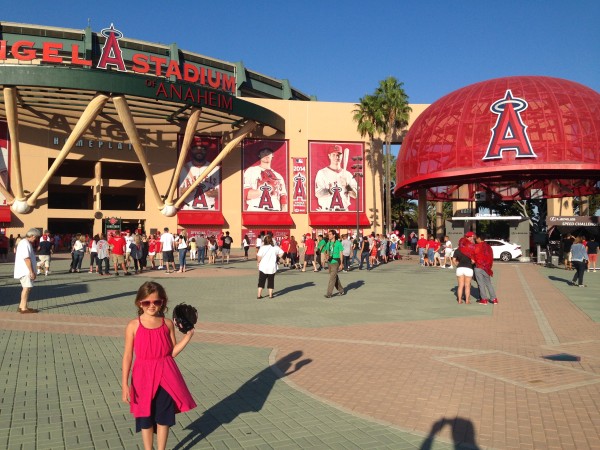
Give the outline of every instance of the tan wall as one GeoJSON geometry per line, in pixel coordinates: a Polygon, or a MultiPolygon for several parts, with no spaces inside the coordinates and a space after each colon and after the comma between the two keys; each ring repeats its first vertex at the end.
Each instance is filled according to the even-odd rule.
{"type": "MultiPolygon", "coordinates": [[[[307,157],[309,141],[343,141],[364,142],[356,130],[356,124],[352,118],[355,105],[351,103],[307,102],[256,99],[246,99],[268,108],[282,116],[286,123],[285,135],[280,133],[268,136],[253,134],[252,137],[289,139],[289,157],[307,157]]],[[[21,126],[19,131],[21,138],[20,148],[23,167],[23,185],[25,190],[33,192],[48,169],[48,160],[57,157],[68,130],[52,127],[50,123],[37,127],[21,126]],[[61,138],[61,144],[54,143],[55,136],[61,138]]],[[[184,126],[163,125],[136,123],[141,134],[149,137],[144,139],[146,154],[160,194],[166,194],[177,158],[176,149],[176,133],[183,132],[184,126]]],[[[222,208],[226,223],[223,229],[230,229],[234,237],[242,227],[241,216],[241,199],[242,181],[240,172],[241,157],[239,147],[224,159],[222,166],[222,208]]],[[[95,134],[89,133],[84,136],[84,147],[77,147],[69,154],[68,159],[108,162],[137,162],[136,155],[126,139],[121,139],[124,145],[123,150],[107,149],[109,140],[116,146],[119,139],[113,135],[109,137],[104,130],[95,134]],[[104,143],[102,149],[98,149],[98,143],[101,139],[104,143]]],[[[8,232],[22,234],[31,227],[48,228],[48,218],[93,219],[95,210],[49,209],[47,205],[47,190],[43,190],[36,207],[30,214],[13,214],[13,223],[8,232]]],[[[145,220],[145,229],[154,228],[161,229],[166,226],[173,230],[177,228],[177,217],[167,218],[161,214],[146,181],[146,211],[116,211],[101,209],[103,217],[116,217],[132,220],[145,220]]],[[[366,211],[372,208],[372,179],[371,172],[364,161],[366,211]]],[[[72,178],[53,179],[53,182],[69,185],[85,185],[93,189],[94,180],[89,178],[72,178]]],[[[308,214],[291,214],[299,234],[310,230],[308,214]]],[[[110,173],[103,169],[102,186],[125,186],[131,183],[110,179],[110,173]]],[[[102,220],[94,219],[94,234],[102,230],[102,220]]],[[[377,194],[377,206],[381,218],[381,198],[377,194]]],[[[379,177],[376,181],[376,193],[380,192],[379,177]]],[[[73,124],[77,117],[69,118],[69,123],[73,124]]],[[[62,230],[49,230],[56,233],[62,230]]]]}

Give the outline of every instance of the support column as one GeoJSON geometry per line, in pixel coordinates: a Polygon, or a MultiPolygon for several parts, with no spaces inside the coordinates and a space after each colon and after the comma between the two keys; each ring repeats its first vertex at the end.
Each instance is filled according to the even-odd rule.
{"type": "Polygon", "coordinates": [[[49,180],[64,161],[77,142],[102,110],[109,97],[107,95],[99,94],[91,100],[79,119],[56,159],[36,189],[27,200],[27,205],[31,207],[35,206],[38,197],[47,184],[49,180]]]}
{"type": "Polygon", "coordinates": [[[23,203],[26,199],[24,193],[22,182],[21,159],[20,151],[19,126],[17,103],[17,90],[13,87],[7,87],[3,89],[4,95],[7,120],[11,143],[11,157],[12,161],[11,168],[11,188],[14,193],[14,198],[5,188],[2,192],[9,202],[12,198],[11,204],[15,200],[23,203]]]}
{"type": "Polygon", "coordinates": [[[444,230],[443,213],[443,202],[441,201],[437,201],[436,204],[436,214],[435,233],[435,237],[442,239],[443,239],[444,230]]]}
{"type": "Polygon", "coordinates": [[[148,164],[140,138],[138,133],[130,110],[126,100],[123,96],[116,96],[113,99],[118,115],[123,125],[134,150],[143,169],[148,183],[159,209],[165,208],[159,193],[151,171],[148,164]]]}
{"type": "Polygon", "coordinates": [[[96,212],[101,210],[101,199],[102,165],[100,161],[96,161],[94,168],[94,172],[95,176],[93,190],[93,201],[94,205],[93,208],[96,212]]]}
{"type": "Polygon", "coordinates": [[[192,141],[194,137],[202,110],[194,108],[191,113],[187,123],[184,137],[177,165],[172,177],[165,202],[166,205],[172,205],[174,196],[179,183],[179,178],[183,167],[192,141]]]}
{"type": "Polygon", "coordinates": [[[426,189],[421,187],[418,191],[418,229],[419,229],[418,233],[419,237],[422,234],[427,237],[428,233],[427,226],[427,204],[426,189]]]}

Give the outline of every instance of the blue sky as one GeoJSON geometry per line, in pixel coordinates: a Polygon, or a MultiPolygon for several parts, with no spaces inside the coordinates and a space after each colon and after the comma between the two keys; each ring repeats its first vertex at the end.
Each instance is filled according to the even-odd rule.
{"type": "Polygon", "coordinates": [[[82,29],[91,21],[91,28],[97,32],[113,23],[126,37],[165,44],[176,42],[180,48],[230,62],[242,61],[250,69],[276,78],[289,79],[292,86],[323,101],[356,102],[364,95],[373,92],[379,81],[391,75],[403,82],[411,103],[431,103],[447,93],[476,82],[508,75],[542,75],[570,79],[600,91],[600,0],[466,0],[462,1],[422,0],[408,2],[399,0],[357,1],[298,0],[278,1],[155,1],[122,1],[106,0],[98,2],[24,0],[3,3],[0,20],[82,29]]]}

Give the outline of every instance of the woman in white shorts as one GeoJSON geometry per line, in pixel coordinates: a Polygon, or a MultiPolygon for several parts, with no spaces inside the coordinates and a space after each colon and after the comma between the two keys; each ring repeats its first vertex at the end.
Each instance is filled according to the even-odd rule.
{"type": "Polygon", "coordinates": [[[452,258],[457,267],[456,274],[458,283],[457,294],[457,302],[462,305],[463,301],[463,293],[464,295],[466,304],[470,303],[471,280],[473,276],[473,271],[471,258],[463,254],[460,249],[455,250],[452,258]]]}

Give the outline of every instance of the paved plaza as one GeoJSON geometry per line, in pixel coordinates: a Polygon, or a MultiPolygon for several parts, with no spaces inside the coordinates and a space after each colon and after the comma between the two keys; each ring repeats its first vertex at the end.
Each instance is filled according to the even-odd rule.
{"type": "Polygon", "coordinates": [[[600,273],[586,273],[586,289],[568,286],[573,272],[526,263],[496,264],[494,280],[500,302],[497,306],[459,305],[455,302],[455,271],[420,267],[414,257],[369,270],[339,274],[348,295],[324,299],[328,276],[324,273],[284,271],[276,276],[276,298],[256,300],[257,263],[235,257],[230,265],[202,266],[191,264],[186,274],[167,274],[162,271],[128,277],[103,277],[89,273],[69,274],[66,255],[58,255],[47,278],[42,275],[32,291],[30,307],[41,309],[39,314],[17,314],[20,284],[12,278],[12,263],[0,263],[0,449],[142,449],[128,406],[121,402],[121,361],[125,323],[135,317],[134,296],[140,284],[151,278],[165,285],[172,307],[182,301],[196,306],[201,319],[191,343],[176,359],[197,402],[197,409],[178,416],[169,439],[169,449],[454,449],[599,449],[600,441],[600,273]]]}

